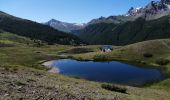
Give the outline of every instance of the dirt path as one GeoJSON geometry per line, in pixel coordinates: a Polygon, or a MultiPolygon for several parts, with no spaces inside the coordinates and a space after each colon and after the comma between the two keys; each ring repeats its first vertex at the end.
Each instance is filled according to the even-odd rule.
{"type": "Polygon", "coordinates": [[[170,47],[166,42],[162,41],[162,43],[165,47],[170,48],[170,47]]]}

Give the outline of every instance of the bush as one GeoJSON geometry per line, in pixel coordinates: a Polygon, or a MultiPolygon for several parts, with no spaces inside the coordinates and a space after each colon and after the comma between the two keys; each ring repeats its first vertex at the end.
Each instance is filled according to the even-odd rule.
{"type": "Polygon", "coordinates": [[[4,31],[0,30],[0,34],[1,33],[4,31]]]}
{"type": "Polygon", "coordinates": [[[157,59],[156,62],[156,64],[163,65],[167,65],[170,61],[167,59],[159,58],[161,59],[157,59]]]}
{"type": "Polygon", "coordinates": [[[94,61],[110,61],[111,59],[109,56],[105,55],[96,55],[93,57],[94,61]]]}
{"type": "Polygon", "coordinates": [[[14,45],[13,44],[1,43],[0,41],[0,47],[13,47],[14,45]]]}
{"type": "Polygon", "coordinates": [[[153,57],[153,54],[149,53],[144,53],[143,56],[147,58],[149,58],[153,57]]]}
{"type": "Polygon", "coordinates": [[[82,57],[78,57],[74,59],[78,61],[83,61],[83,58],[82,57]]]}
{"type": "Polygon", "coordinates": [[[111,91],[123,93],[128,93],[126,91],[128,90],[125,88],[120,87],[110,84],[102,84],[101,88],[102,87],[104,89],[111,91]]]}
{"type": "Polygon", "coordinates": [[[79,54],[84,53],[95,52],[91,49],[89,48],[74,48],[65,52],[73,54],[79,54]]]}

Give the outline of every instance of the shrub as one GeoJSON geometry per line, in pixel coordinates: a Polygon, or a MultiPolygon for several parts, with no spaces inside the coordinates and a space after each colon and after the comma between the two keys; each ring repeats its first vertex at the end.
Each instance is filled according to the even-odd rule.
{"type": "Polygon", "coordinates": [[[9,44],[1,43],[0,41],[0,47],[13,47],[14,45],[13,44],[9,44]]]}
{"type": "Polygon", "coordinates": [[[65,52],[73,54],[79,54],[84,53],[95,52],[90,48],[74,48],[65,52]]]}
{"type": "Polygon", "coordinates": [[[128,90],[125,88],[120,87],[110,84],[102,84],[101,88],[102,87],[104,89],[111,91],[123,93],[128,93],[126,91],[128,90]]]}
{"type": "Polygon", "coordinates": [[[25,83],[18,81],[14,83],[18,86],[22,86],[27,85],[25,83]]]}
{"type": "Polygon", "coordinates": [[[73,56],[69,55],[68,58],[73,59],[73,56]]]}
{"type": "Polygon", "coordinates": [[[111,59],[109,56],[105,55],[96,55],[93,57],[94,61],[110,61],[111,59]]]}
{"type": "Polygon", "coordinates": [[[147,58],[149,58],[153,57],[153,54],[149,53],[144,53],[143,56],[147,58]]]}
{"type": "Polygon", "coordinates": [[[77,79],[81,79],[81,77],[77,76],[70,76],[73,78],[77,79]]]}
{"type": "Polygon", "coordinates": [[[74,58],[78,61],[82,61],[84,59],[82,57],[81,57],[74,58]]]}
{"type": "Polygon", "coordinates": [[[156,64],[163,65],[167,65],[170,61],[167,59],[159,58],[161,59],[157,59],[156,62],[156,64]]]}

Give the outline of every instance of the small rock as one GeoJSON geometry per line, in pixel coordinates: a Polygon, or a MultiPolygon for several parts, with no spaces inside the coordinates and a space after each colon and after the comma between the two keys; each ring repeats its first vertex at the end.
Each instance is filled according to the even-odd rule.
{"type": "Polygon", "coordinates": [[[8,96],[10,95],[6,93],[4,96],[8,96]]]}
{"type": "Polygon", "coordinates": [[[121,100],[119,96],[115,96],[117,97],[114,97],[114,100],[121,100]]]}
{"type": "Polygon", "coordinates": [[[22,87],[23,86],[18,86],[18,89],[21,89],[22,87]]]}

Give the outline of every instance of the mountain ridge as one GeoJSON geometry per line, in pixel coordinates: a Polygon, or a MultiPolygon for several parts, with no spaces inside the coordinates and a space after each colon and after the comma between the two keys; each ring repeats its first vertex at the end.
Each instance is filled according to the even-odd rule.
{"type": "Polygon", "coordinates": [[[152,1],[145,6],[141,7],[136,7],[138,8],[131,7],[127,12],[127,13],[120,15],[116,16],[102,17],[95,19],[94,19],[89,22],[88,21],[88,25],[90,24],[105,23],[111,23],[118,24],[123,23],[129,21],[133,21],[140,17],[145,18],[147,20],[152,20],[160,18],[164,16],[170,15],[170,0],[162,0],[158,1],[152,1]]]}
{"type": "Polygon", "coordinates": [[[102,44],[121,45],[125,45],[143,41],[155,39],[159,39],[170,38],[170,34],[169,33],[170,29],[169,27],[170,23],[169,22],[170,16],[165,16],[158,19],[153,20],[149,20],[149,21],[143,18],[139,18],[134,21],[129,21],[121,24],[107,23],[103,23],[93,24],[88,26],[84,29],[82,30],[76,31],[79,37],[83,40],[91,44],[102,44]]]}
{"type": "Polygon", "coordinates": [[[83,24],[71,23],[59,21],[55,19],[53,19],[49,20],[49,21],[44,23],[44,24],[49,26],[53,28],[67,33],[71,33],[73,30],[77,30],[81,29],[85,27],[85,24],[83,24]]]}

